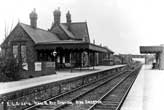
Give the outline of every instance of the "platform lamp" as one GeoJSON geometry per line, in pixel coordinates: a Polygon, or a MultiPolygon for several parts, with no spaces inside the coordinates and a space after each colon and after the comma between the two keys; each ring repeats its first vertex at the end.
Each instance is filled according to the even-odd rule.
{"type": "Polygon", "coordinates": [[[56,62],[55,58],[57,54],[58,53],[54,50],[52,54],[53,54],[55,63],[55,69],[57,65],[56,62]]]}
{"type": "Polygon", "coordinates": [[[54,58],[55,57],[57,53],[54,49],[53,54],[54,58]]]}

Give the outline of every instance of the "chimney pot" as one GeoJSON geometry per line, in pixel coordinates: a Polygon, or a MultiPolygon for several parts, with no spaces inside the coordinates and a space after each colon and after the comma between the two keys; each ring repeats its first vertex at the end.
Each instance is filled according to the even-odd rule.
{"type": "Polygon", "coordinates": [[[54,17],[54,23],[55,25],[60,24],[60,17],[61,15],[60,8],[56,9],[53,13],[54,17]]]}
{"type": "Polygon", "coordinates": [[[36,12],[36,11],[35,7],[34,10],[30,13],[29,18],[30,16],[30,21],[31,27],[36,28],[37,28],[37,20],[38,16],[36,12]]]}

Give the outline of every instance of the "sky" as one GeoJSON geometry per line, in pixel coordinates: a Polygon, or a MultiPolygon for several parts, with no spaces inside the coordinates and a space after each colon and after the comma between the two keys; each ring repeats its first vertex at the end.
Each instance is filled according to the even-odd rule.
{"type": "Polygon", "coordinates": [[[87,21],[91,43],[95,39],[97,45],[102,44],[103,46],[107,46],[112,50],[117,53],[126,54],[139,54],[139,46],[153,45],[157,45],[164,44],[164,2],[163,0],[4,0],[0,2],[0,43],[2,43],[5,37],[5,26],[8,31],[8,33],[15,27],[18,22],[21,22],[26,24],[30,24],[29,13],[35,8],[38,15],[37,23],[39,28],[48,29],[50,28],[53,21],[53,11],[59,7],[61,11],[61,22],[66,22],[65,15],[69,9],[72,17],[72,22],[83,22],[87,21]]]}

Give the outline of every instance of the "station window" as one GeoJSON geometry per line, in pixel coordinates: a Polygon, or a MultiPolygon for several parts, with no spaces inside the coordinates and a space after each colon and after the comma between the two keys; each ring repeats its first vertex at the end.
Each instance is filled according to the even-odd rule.
{"type": "Polygon", "coordinates": [[[2,49],[2,56],[5,56],[6,54],[6,50],[4,49],[2,49]]]}
{"type": "Polygon", "coordinates": [[[17,58],[18,56],[18,45],[13,45],[13,52],[14,58],[17,58]]]}
{"type": "Polygon", "coordinates": [[[21,54],[22,62],[25,63],[26,63],[27,59],[26,52],[26,45],[21,45],[21,54]]]}

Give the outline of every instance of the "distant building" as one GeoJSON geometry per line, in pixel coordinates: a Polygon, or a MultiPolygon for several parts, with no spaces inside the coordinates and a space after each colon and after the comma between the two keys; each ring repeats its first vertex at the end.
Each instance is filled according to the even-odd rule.
{"type": "Polygon", "coordinates": [[[134,55],[130,54],[119,54],[120,58],[121,56],[122,64],[130,64],[132,61],[132,59],[134,55]]]}
{"type": "MultiPolygon", "coordinates": [[[[155,60],[153,64],[153,68],[157,69],[164,70],[164,44],[159,45],[161,46],[140,46],[140,53],[145,54],[155,54],[155,60]]],[[[148,61],[146,60],[147,65],[148,63],[148,61]]],[[[148,57],[147,59],[149,59],[148,57]]]]}
{"type": "Polygon", "coordinates": [[[62,23],[60,22],[61,14],[60,10],[58,9],[53,12],[54,20],[54,22],[50,29],[48,30],[41,29],[37,27],[37,22],[38,16],[35,10],[32,11],[29,16],[30,18],[30,25],[19,23],[16,26],[6,39],[4,41],[1,46],[3,55],[6,56],[9,52],[13,52],[12,53],[17,60],[24,65],[28,71],[36,71],[36,63],[40,62],[45,66],[41,68],[43,69],[49,66],[53,65],[54,64],[49,62],[55,62],[55,65],[56,69],[61,68],[72,66],[73,67],[79,67],[97,65],[101,64],[104,58],[109,57],[114,52],[107,48],[91,43],[90,40],[87,24],[86,22],[72,22],[71,17],[71,15],[69,11],[66,15],[66,23],[62,23]],[[45,63],[48,62],[50,63],[45,63]]]}

